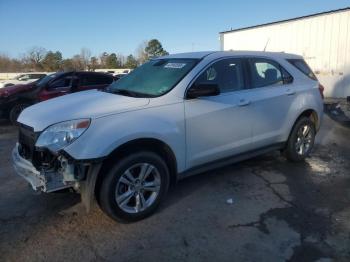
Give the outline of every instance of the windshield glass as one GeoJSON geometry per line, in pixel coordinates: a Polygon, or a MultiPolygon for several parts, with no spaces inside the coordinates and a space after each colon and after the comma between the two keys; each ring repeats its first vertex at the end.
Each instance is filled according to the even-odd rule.
{"type": "Polygon", "coordinates": [[[24,76],[24,74],[22,74],[17,76],[11,79],[15,80],[20,80],[18,79],[24,76]]]}
{"type": "Polygon", "coordinates": [[[195,66],[198,61],[197,59],[158,59],[156,60],[152,60],[135,69],[130,73],[114,83],[108,88],[108,91],[114,93],[118,93],[126,95],[133,96],[155,97],[163,95],[169,91],[195,66]]]}
{"type": "Polygon", "coordinates": [[[46,85],[49,81],[56,77],[61,75],[65,73],[63,72],[58,72],[60,73],[56,73],[48,75],[44,77],[43,77],[36,82],[37,87],[38,86],[42,86],[46,85]]]}

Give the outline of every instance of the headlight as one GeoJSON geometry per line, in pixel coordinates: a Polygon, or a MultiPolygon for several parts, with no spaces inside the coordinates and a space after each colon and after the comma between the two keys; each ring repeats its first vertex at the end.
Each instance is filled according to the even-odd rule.
{"type": "Polygon", "coordinates": [[[50,126],[42,132],[38,139],[36,143],[36,147],[42,148],[46,148],[53,152],[57,152],[70,144],[84,133],[88,128],[90,124],[90,119],[77,119],[79,120],[74,120],[58,123],[50,126]]]}

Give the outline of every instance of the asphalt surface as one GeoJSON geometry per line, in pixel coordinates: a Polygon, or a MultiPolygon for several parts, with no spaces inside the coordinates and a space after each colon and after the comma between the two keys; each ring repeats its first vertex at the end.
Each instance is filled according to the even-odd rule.
{"type": "Polygon", "coordinates": [[[326,116],[321,131],[318,135],[317,144],[310,158],[303,163],[289,163],[277,152],[272,153],[237,164],[192,177],[181,181],[170,191],[166,200],[156,214],[145,220],[132,224],[120,224],[110,219],[97,207],[87,215],[79,202],[79,195],[73,193],[47,194],[35,195],[23,180],[15,175],[11,166],[10,153],[16,141],[16,129],[0,121],[0,261],[259,261],[350,261],[350,146],[349,139],[350,129],[337,123],[326,116]]]}

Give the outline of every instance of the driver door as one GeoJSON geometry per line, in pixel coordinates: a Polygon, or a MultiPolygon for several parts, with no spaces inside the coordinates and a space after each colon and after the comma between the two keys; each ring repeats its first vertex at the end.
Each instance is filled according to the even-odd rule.
{"type": "Polygon", "coordinates": [[[214,63],[205,70],[197,79],[194,84],[217,84],[220,90],[220,94],[216,96],[204,97],[185,100],[185,105],[187,161],[187,167],[189,168],[244,152],[252,149],[252,128],[253,110],[250,103],[251,99],[251,93],[245,89],[246,85],[243,59],[237,58],[227,58],[214,63]]]}
{"type": "Polygon", "coordinates": [[[46,87],[46,88],[41,91],[39,95],[39,101],[43,101],[56,97],[68,94],[71,92],[72,80],[73,82],[74,74],[72,73],[68,73],[56,79],[51,80],[46,87]]]}

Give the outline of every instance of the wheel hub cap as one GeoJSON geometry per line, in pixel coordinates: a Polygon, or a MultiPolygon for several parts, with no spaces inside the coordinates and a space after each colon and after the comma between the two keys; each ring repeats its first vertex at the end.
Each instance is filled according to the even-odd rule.
{"type": "Polygon", "coordinates": [[[147,163],[140,163],[132,166],[125,171],[121,176],[118,181],[115,193],[115,199],[118,206],[120,208],[125,212],[130,213],[138,213],[144,210],[152,205],[156,200],[160,190],[161,181],[159,172],[157,168],[151,164],[147,163]]]}
{"type": "Polygon", "coordinates": [[[310,150],[312,145],[313,138],[313,134],[311,131],[311,127],[308,125],[303,125],[298,131],[297,136],[297,140],[295,146],[296,150],[299,155],[303,155],[307,154],[310,150]]]}

